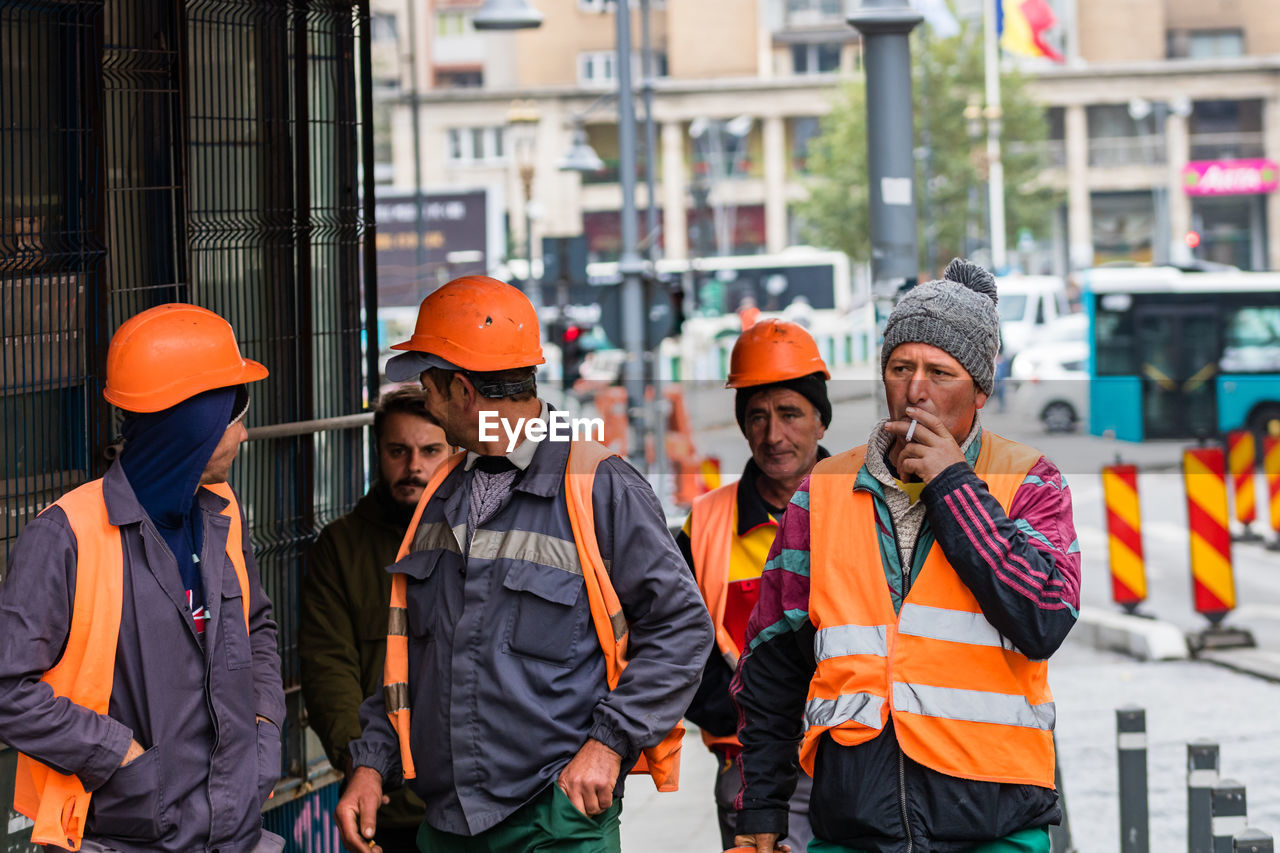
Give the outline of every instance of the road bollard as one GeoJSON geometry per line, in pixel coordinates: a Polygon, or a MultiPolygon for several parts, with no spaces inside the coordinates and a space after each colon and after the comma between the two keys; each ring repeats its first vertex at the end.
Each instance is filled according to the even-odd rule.
{"type": "Polygon", "coordinates": [[[1256,829],[1247,829],[1233,837],[1233,853],[1274,853],[1274,846],[1272,836],[1266,832],[1256,829]]]}
{"type": "Polygon", "coordinates": [[[1117,461],[1116,465],[1104,466],[1102,470],[1113,600],[1131,615],[1147,596],[1147,589],[1136,466],[1121,464],[1117,461]]]}
{"type": "Polygon", "coordinates": [[[1147,781],[1147,740],[1144,709],[1134,706],[1116,709],[1118,766],[1120,807],[1120,853],[1149,853],[1149,827],[1147,781]]]}
{"type": "Polygon", "coordinates": [[[1219,780],[1219,748],[1216,743],[1206,740],[1198,740],[1187,744],[1188,832],[1188,853],[1213,853],[1212,813],[1212,788],[1219,780]]]}
{"type": "Polygon", "coordinates": [[[1234,541],[1247,542],[1258,542],[1263,538],[1251,529],[1251,524],[1257,519],[1257,508],[1255,484],[1256,446],[1253,432],[1246,429],[1227,433],[1227,459],[1234,500],[1235,519],[1243,525],[1242,533],[1234,537],[1234,541]]]}
{"type": "Polygon", "coordinates": [[[1272,550],[1280,550],[1280,436],[1266,436],[1263,442],[1263,467],[1268,493],[1269,521],[1275,536],[1266,546],[1272,550]]]}
{"type": "Polygon", "coordinates": [[[1233,838],[1247,828],[1245,786],[1236,780],[1225,779],[1218,782],[1212,789],[1212,819],[1213,849],[1214,853],[1233,853],[1233,838]]]}

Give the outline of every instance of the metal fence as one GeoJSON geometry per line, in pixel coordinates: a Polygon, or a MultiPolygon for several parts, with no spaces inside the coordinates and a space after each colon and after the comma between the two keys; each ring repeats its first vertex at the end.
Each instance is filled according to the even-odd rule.
{"type": "MultiPolygon", "coordinates": [[[[362,254],[372,230],[359,192],[360,162],[370,156],[360,92],[367,75],[368,50],[360,50],[369,17],[365,0],[0,0],[0,433],[0,583],[6,573],[8,552],[25,523],[61,493],[103,472],[117,424],[101,396],[109,335],[128,317],[155,304],[186,300],[212,309],[231,321],[246,355],[267,364],[272,376],[251,386],[250,426],[279,425],[358,414],[365,409],[366,385],[362,336],[376,318],[361,282],[362,254]]],[[[265,587],[275,604],[289,707],[284,770],[301,792],[308,762],[297,683],[296,618],[301,555],[319,528],[351,507],[364,489],[367,457],[363,429],[280,430],[246,444],[232,478],[244,504],[265,587]]],[[[7,807],[11,776],[0,759],[0,797],[7,807]]],[[[11,849],[10,825],[0,819],[0,850],[11,849]]]]}

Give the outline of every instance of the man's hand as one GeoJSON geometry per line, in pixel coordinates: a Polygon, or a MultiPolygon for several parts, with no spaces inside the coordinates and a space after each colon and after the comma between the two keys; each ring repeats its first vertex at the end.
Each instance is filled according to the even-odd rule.
{"type": "Polygon", "coordinates": [[[621,771],[621,755],[595,739],[589,739],[561,773],[556,783],[579,811],[590,817],[602,813],[611,806],[615,786],[621,771]]]}
{"type": "Polygon", "coordinates": [[[376,827],[377,811],[380,805],[388,803],[390,799],[382,794],[382,777],[377,771],[367,767],[357,767],[348,777],[348,784],[335,810],[335,819],[339,828],[343,846],[353,853],[368,853],[382,849],[373,840],[376,827]]]}
{"type": "Polygon", "coordinates": [[[144,748],[132,737],[126,752],[121,762],[120,767],[126,766],[145,752],[144,748]]]}
{"type": "Polygon", "coordinates": [[[888,422],[885,427],[887,431],[899,437],[901,447],[895,465],[900,476],[914,475],[927,484],[948,467],[965,459],[955,439],[936,415],[915,407],[906,407],[906,419],[888,422]],[[912,419],[917,421],[911,442],[905,441],[912,419]]]}
{"type": "Polygon", "coordinates": [[[736,835],[734,842],[737,847],[762,853],[776,853],[780,851],[784,853],[790,853],[791,849],[789,845],[777,843],[778,835],[773,833],[759,833],[751,835],[736,835]]]}

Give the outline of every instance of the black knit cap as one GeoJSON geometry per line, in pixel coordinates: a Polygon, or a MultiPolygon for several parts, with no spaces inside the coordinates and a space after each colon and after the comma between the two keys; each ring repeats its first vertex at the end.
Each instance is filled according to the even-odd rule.
{"type": "Polygon", "coordinates": [[[775,389],[785,389],[794,391],[804,397],[814,406],[818,413],[824,428],[830,426],[832,407],[828,396],[826,379],[820,371],[805,376],[769,384],[745,387],[737,389],[735,399],[735,415],[741,431],[746,434],[745,423],[746,411],[751,398],[757,394],[775,389]]]}

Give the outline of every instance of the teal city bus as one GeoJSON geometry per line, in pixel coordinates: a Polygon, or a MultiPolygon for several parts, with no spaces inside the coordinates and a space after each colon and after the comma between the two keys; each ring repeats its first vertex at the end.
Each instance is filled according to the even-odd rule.
{"type": "Polygon", "coordinates": [[[1090,323],[1090,433],[1132,441],[1210,437],[1247,426],[1258,436],[1280,433],[1280,274],[1244,272],[1189,272],[1169,267],[1094,268],[1081,273],[1082,298],[1090,323]]]}

